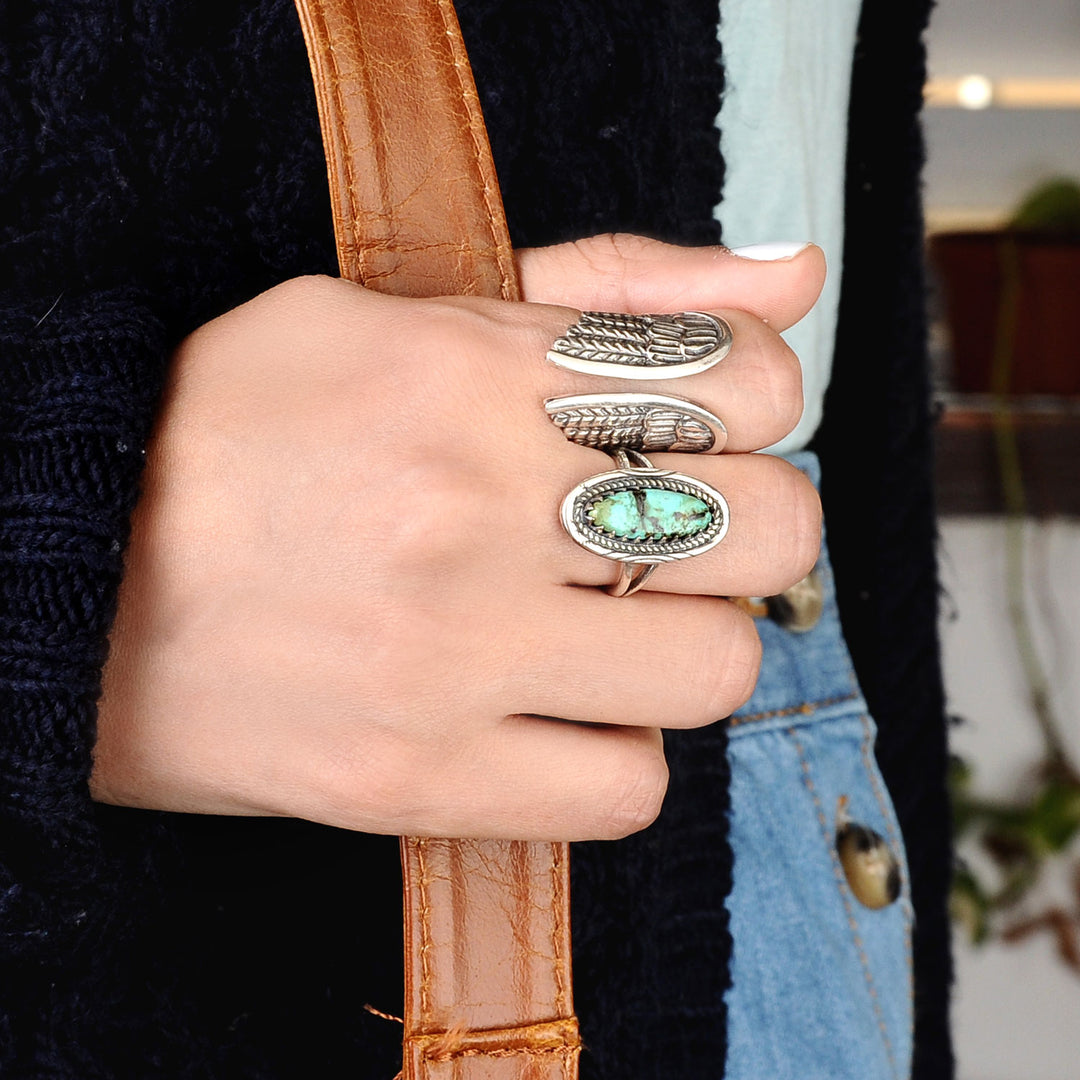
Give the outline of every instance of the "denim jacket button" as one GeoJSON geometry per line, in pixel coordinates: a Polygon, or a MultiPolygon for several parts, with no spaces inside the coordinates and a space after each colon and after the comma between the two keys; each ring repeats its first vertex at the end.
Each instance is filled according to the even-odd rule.
{"type": "Polygon", "coordinates": [[[899,897],[901,890],[901,877],[898,861],[882,836],[867,827],[847,822],[839,828],[836,835],[836,847],[848,884],[857,900],[866,907],[875,910],[887,907],[899,897]]]}
{"type": "Polygon", "coordinates": [[[779,595],[767,598],[766,603],[769,617],[783,628],[794,633],[805,633],[816,627],[822,616],[824,607],[824,587],[820,576],[815,568],[803,579],[779,595]]]}

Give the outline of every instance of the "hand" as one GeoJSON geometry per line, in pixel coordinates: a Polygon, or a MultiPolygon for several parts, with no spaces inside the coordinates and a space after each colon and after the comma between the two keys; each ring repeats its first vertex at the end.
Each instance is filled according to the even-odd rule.
{"type": "Polygon", "coordinates": [[[805,576],[816,558],[820,524],[818,498],[802,475],[777,458],[746,454],[790,432],[801,411],[800,367],[777,333],[806,313],[820,290],[825,265],[816,247],[780,263],[751,262],[718,249],[679,249],[631,237],[600,238],[519,255],[526,305],[474,299],[409,300],[380,295],[343,281],[313,277],[287,282],[197,330],[180,345],[149,454],[105,676],[92,790],[104,802],[193,812],[290,815],[371,832],[554,839],[613,838],[646,826],[659,810],[667,778],[658,728],[699,726],[729,715],[753,690],[760,649],[752,621],[722,596],[774,594],[805,576]],[[572,393],[642,389],[640,385],[576,374],[546,362],[544,353],[579,315],[568,307],[637,312],[701,309],[720,311],[735,331],[731,355],[705,374],[649,384],[657,392],[689,397],[721,416],[729,429],[728,454],[706,457],[655,455],[655,465],[694,474],[725,493],[731,508],[730,534],[711,552],[658,569],[643,592],[617,600],[597,588],[614,580],[616,565],[577,546],[562,530],[557,512],[565,493],[586,477],[612,468],[608,456],[567,442],[542,410],[544,398],[572,393]]]}

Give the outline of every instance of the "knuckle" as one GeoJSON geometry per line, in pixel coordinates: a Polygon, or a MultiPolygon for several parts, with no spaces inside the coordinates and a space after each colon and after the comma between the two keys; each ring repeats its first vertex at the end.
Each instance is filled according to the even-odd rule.
{"type": "Polygon", "coordinates": [[[631,264],[654,255],[658,247],[658,242],[650,238],[636,234],[628,233],[608,233],[596,238],[605,245],[613,257],[623,264],[631,264]]]}
{"type": "Polygon", "coordinates": [[[795,493],[793,499],[793,520],[792,542],[793,550],[792,583],[802,580],[812,570],[818,559],[820,552],[822,520],[822,508],[819,494],[812,484],[801,472],[796,475],[795,493]]]}
{"type": "Polygon", "coordinates": [[[573,245],[575,251],[590,273],[596,276],[603,284],[601,305],[605,307],[612,306],[612,301],[605,298],[621,295],[627,267],[627,260],[623,253],[625,249],[624,237],[608,233],[594,236],[575,241],[573,245]]]}
{"type": "Polygon", "coordinates": [[[597,839],[619,839],[648,827],[655,821],[660,812],[667,789],[669,772],[661,745],[657,743],[647,749],[636,745],[635,752],[621,768],[613,771],[612,784],[606,817],[599,825],[597,839]]]}
{"type": "Polygon", "coordinates": [[[505,373],[506,355],[516,347],[521,348],[522,325],[528,322],[525,305],[469,298],[445,298],[434,301],[412,301],[410,316],[408,369],[413,369],[412,380],[432,379],[432,368],[412,362],[415,353],[441,357],[441,372],[452,372],[457,379],[468,382],[493,371],[505,373]]]}
{"type": "Polygon", "coordinates": [[[275,345],[288,344],[295,352],[302,343],[307,344],[304,355],[335,356],[341,351],[343,339],[347,331],[354,332],[358,325],[362,332],[371,318],[377,314],[381,298],[352,282],[323,275],[305,275],[282,282],[236,310],[255,318],[275,345]]]}
{"type": "Polygon", "coordinates": [[[640,287],[648,278],[654,262],[656,253],[663,245],[651,238],[627,233],[606,233],[592,236],[575,242],[574,247],[587,268],[598,277],[601,287],[599,296],[600,306],[612,310],[620,310],[628,305],[637,306],[640,287]]]}
{"type": "Polygon", "coordinates": [[[821,534],[821,505],[818,493],[806,476],[793,466],[779,459],[773,458],[769,460],[775,472],[774,479],[776,526],[772,531],[775,547],[773,555],[775,579],[769,582],[768,594],[775,594],[803,579],[812,569],[819,555],[821,534]]]}
{"type": "Polygon", "coordinates": [[[741,338],[744,344],[742,358],[747,387],[760,399],[767,403],[769,411],[775,418],[777,425],[786,432],[792,430],[800,420],[804,408],[802,367],[795,353],[782,339],[763,324],[755,320],[753,324],[742,323],[736,332],[737,340],[741,338]]]}
{"type": "Polygon", "coordinates": [[[311,274],[292,278],[275,286],[267,292],[266,296],[272,296],[290,305],[294,305],[302,309],[336,300],[340,297],[354,294],[358,291],[355,285],[322,274],[311,274]]]}
{"type": "Polygon", "coordinates": [[[775,384],[773,399],[776,403],[778,416],[787,432],[794,429],[802,417],[804,409],[804,400],[802,366],[796,354],[786,343],[782,343],[783,347],[777,359],[774,376],[775,384]]]}
{"type": "MultiPolygon", "coordinates": [[[[411,347],[421,354],[444,354],[452,348],[457,352],[456,344],[471,340],[480,320],[474,312],[464,306],[425,300],[410,303],[407,313],[403,313],[408,320],[408,336],[411,340],[411,347]]],[[[468,352],[467,347],[460,350],[468,352]]]]}
{"type": "Polygon", "coordinates": [[[392,541],[390,548],[395,551],[407,570],[414,571],[425,566],[443,569],[458,556],[474,549],[463,538],[484,535],[483,516],[477,505],[475,488],[451,462],[415,463],[403,480],[401,488],[415,493],[409,504],[408,513],[399,513],[390,505],[377,531],[392,541]]]}
{"type": "Polygon", "coordinates": [[[762,654],[761,640],[751,617],[745,613],[736,609],[732,613],[735,619],[729,634],[729,646],[727,650],[723,684],[719,691],[723,694],[723,699],[714,703],[714,714],[725,717],[745,703],[750,697],[756,685],[760,669],[762,654]]]}
{"type": "Polygon", "coordinates": [[[725,604],[725,618],[715,620],[718,630],[711,641],[707,665],[703,665],[702,685],[704,701],[702,724],[713,723],[728,716],[748,700],[756,684],[761,662],[761,642],[752,618],[731,604],[725,604]]]}
{"type": "Polygon", "coordinates": [[[592,268],[600,272],[609,272],[641,257],[653,242],[644,237],[626,233],[602,233],[575,241],[574,246],[584,261],[592,268]]]}
{"type": "Polygon", "coordinates": [[[425,778],[431,775],[430,761],[416,753],[403,753],[384,745],[375,748],[358,746],[355,742],[346,742],[325,753],[307,789],[318,793],[318,799],[326,808],[322,814],[334,823],[368,832],[381,833],[412,832],[422,823],[425,831],[437,834],[441,807],[433,804],[425,778]]]}

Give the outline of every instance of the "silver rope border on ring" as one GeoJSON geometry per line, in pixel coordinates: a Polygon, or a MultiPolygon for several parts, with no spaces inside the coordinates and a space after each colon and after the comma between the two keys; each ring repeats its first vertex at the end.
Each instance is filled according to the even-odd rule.
{"type": "Polygon", "coordinates": [[[564,527],[574,540],[593,553],[625,563],[661,563],[692,557],[718,545],[728,531],[730,513],[727,501],[719,491],[700,480],[674,471],[648,468],[633,468],[594,475],[572,489],[562,503],[560,514],[564,527]],[[701,499],[711,511],[712,520],[707,527],[692,536],[675,540],[627,540],[607,535],[588,520],[588,512],[593,504],[610,492],[644,488],[667,490],[701,499]]]}

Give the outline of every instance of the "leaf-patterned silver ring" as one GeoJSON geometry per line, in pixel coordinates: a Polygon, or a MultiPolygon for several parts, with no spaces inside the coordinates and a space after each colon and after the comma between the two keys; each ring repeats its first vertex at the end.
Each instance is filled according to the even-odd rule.
{"type": "Polygon", "coordinates": [[[627,393],[623,394],[584,394],[547,399],[544,404],[547,414],[568,440],[583,446],[608,452],[622,447],[642,452],[719,453],[727,442],[727,430],[720,419],[694,402],[671,396],[627,393]]]}
{"type": "Polygon", "coordinates": [[[725,320],[703,312],[685,312],[670,314],[633,315],[616,313],[584,312],[578,321],[556,340],[547,354],[549,360],[565,368],[588,374],[627,379],[671,379],[699,373],[713,366],[727,355],[732,345],[732,330],[725,320]]]}

